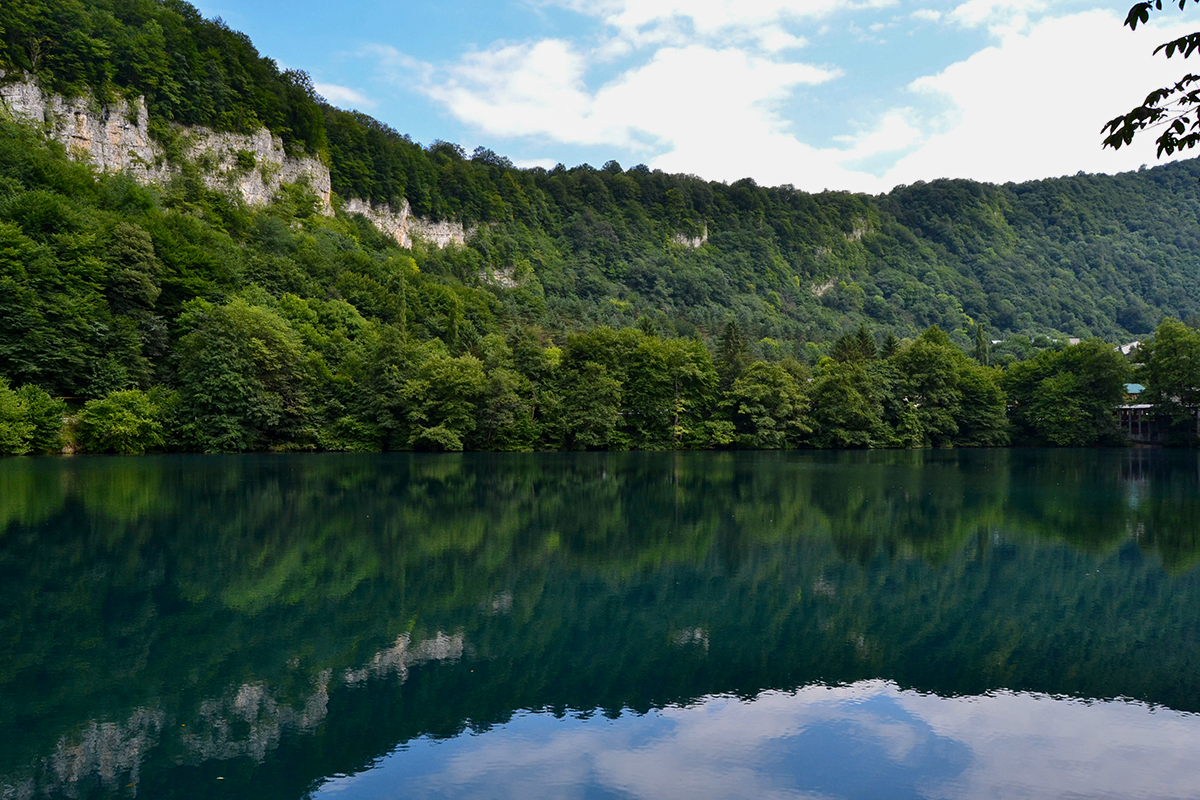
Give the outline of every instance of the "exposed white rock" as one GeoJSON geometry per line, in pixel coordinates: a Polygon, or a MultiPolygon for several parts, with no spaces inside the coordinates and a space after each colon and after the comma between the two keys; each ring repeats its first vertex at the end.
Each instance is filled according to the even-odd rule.
{"type": "Polygon", "coordinates": [[[822,283],[813,285],[811,289],[813,295],[817,297],[821,297],[826,293],[837,285],[837,279],[835,278],[822,283]]]}
{"type": "MultiPolygon", "coordinates": [[[[26,75],[21,81],[0,86],[0,101],[11,116],[39,124],[50,138],[63,144],[72,158],[88,162],[105,171],[128,172],[143,183],[162,184],[178,172],[178,166],[170,164],[162,147],[149,136],[149,118],[143,99],[131,104],[122,99],[105,106],[88,97],[70,98],[46,94],[26,75]]],[[[319,198],[323,212],[331,215],[331,180],[328,168],[316,158],[290,156],[284,149],[282,140],[263,127],[252,134],[216,132],[202,127],[177,128],[187,157],[205,164],[205,182],[212,188],[235,190],[250,205],[261,205],[270,201],[282,184],[306,181],[319,198]]]]}
{"type": "Polygon", "coordinates": [[[844,234],[844,238],[850,242],[856,242],[861,240],[865,234],[869,233],[871,229],[869,222],[866,218],[861,216],[854,219],[852,230],[848,233],[844,234]]]}
{"type": "Polygon", "coordinates": [[[700,247],[708,241],[708,231],[706,223],[700,236],[690,237],[682,233],[676,233],[672,240],[677,244],[695,249],[700,247]]]}
{"type": "Polygon", "coordinates": [[[212,131],[198,126],[181,132],[188,158],[205,164],[205,181],[212,188],[236,191],[250,205],[268,204],[283,183],[306,183],[320,199],[322,213],[332,214],[330,171],[317,159],[309,157],[295,157],[286,153],[282,140],[264,127],[250,135],[212,131]]]}
{"type": "MultiPolygon", "coordinates": [[[[119,99],[105,106],[88,97],[70,98],[45,94],[29,75],[19,81],[0,85],[0,106],[15,118],[36,123],[52,139],[63,144],[72,158],[90,163],[104,171],[127,172],[143,183],[162,185],[179,172],[179,165],[169,163],[164,149],[150,137],[148,114],[143,100],[132,103],[119,99]]],[[[202,165],[204,181],[210,188],[234,192],[250,205],[268,204],[284,184],[305,182],[318,197],[322,214],[333,214],[330,170],[317,158],[288,155],[281,139],[264,127],[251,134],[219,132],[202,127],[175,126],[186,158],[202,165]]],[[[451,244],[464,245],[472,231],[456,220],[436,221],[414,216],[406,199],[398,211],[387,205],[375,205],[353,197],[343,206],[348,213],[361,213],[379,229],[405,247],[411,247],[416,240],[442,248],[451,244]]],[[[5,74],[0,70],[0,84],[5,74]]]]}
{"type": "Polygon", "coordinates": [[[504,289],[512,289],[517,288],[519,282],[516,276],[516,271],[515,267],[507,267],[509,268],[491,269],[484,269],[479,274],[479,279],[484,283],[489,284],[504,289]]]}
{"type": "Polygon", "coordinates": [[[46,95],[30,78],[20,82],[0,85],[0,100],[5,108],[14,118],[28,120],[41,126],[48,136],[62,144],[73,158],[88,161],[101,169],[132,172],[140,181],[160,183],[171,174],[161,150],[149,137],[147,112],[141,102],[134,109],[122,100],[112,106],[99,106],[84,98],[67,99],[57,95],[46,95]]]}
{"type": "Polygon", "coordinates": [[[347,199],[343,207],[347,213],[361,214],[381,231],[392,237],[403,247],[411,247],[416,240],[443,248],[451,244],[464,245],[470,233],[460,222],[450,220],[442,221],[430,220],[413,215],[408,201],[404,200],[400,209],[396,210],[386,204],[375,204],[356,198],[347,199]]]}
{"type": "Polygon", "coordinates": [[[450,220],[435,221],[413,216],[409,218],[409,233],[412,238],[426,243],[433,244],[440,248],[444,248],[450,244],[465,244],[468,234],[461,222],[450,220]]]}

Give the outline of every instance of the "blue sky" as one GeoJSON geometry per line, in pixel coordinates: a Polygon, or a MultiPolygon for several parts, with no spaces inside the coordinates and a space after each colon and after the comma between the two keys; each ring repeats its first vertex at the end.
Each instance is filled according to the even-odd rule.
{"type": "Polygon", "coordinates": [[[521,165],[602,164],[610,159],[727,181],[751,176],[761,184],[881,192],[903,183],[953,176],[1000,182],[1087,172],[1117,172],[1156,162],[1151,138],[1119,152],[1100,150],[1100,126],[1182,71],[1181,64],[1150,55],[1156,43],[1190,29],[1186,12],[1164,11],[1155,25],[1132,32],[1121,26],[1129,2],[1101,6],[1079,0],[852,0],[840,4],[810,0],[410,0],[403,1],[201,0],[200,11],[248,34],[263,54],[310,73],[322,94],[336,105],[365,111],[425,144],[439,139],[492,148],[521,165]]]}

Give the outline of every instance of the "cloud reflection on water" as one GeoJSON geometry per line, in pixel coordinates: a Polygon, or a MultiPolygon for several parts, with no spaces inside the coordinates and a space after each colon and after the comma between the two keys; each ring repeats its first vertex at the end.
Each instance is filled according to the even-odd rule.
{"type": "Polygon", "coordinates": [[[947,698],[901,690],[891,682],[867,681],[843,687],[808,687],[792,693],[767,692],[748,702],[725,696],[710,697],[686,707],[671,707],[642,716],[627,713],[614,720],[598,716],[557,718],[547,713],[528,713],[490,731],[439,742],[419,740],[383,759],[374,770],[329,782],[321,793],[342,798],[422,797],[621,797],[693,800],[697,798],[1060,798],[1064,797],[1191,798],[1200,782],[1200,716],[1129,702],[1088,702],[1033,694],[1002,692],[985,696],[947,698]]]}

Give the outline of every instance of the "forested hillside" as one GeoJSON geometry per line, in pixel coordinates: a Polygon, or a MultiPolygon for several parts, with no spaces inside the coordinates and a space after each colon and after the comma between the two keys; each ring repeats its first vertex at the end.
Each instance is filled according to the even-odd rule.
{"type": "MultiPolygon", "coordinates": [[[[290,186],[268,207],[253,207],[204,185],[201,164],[184,164],[171,184],[153,188],[76,163],[32,127],[0,119],[0,377],[21,392],[0,388],[0,417],[16,420],[0,452],[56,449],[61,408],[50,396],[91,404],[73,435],[84,449],[446,448],[904,446],[1001,443],[1009,440],[1003,375],[991,368],[987,339],[1009,337],[998,361],[1031,356],[1030,337],[1127,339],[1150,332],[1162,319],[1200,316],[1200,164],[1190,161],[1113,177],[1086,175],[1003,187],[950,180],[904,187],[880,197],[762,187],[747,179],[729,185],[618,164],[522,170],[487,148],[469,154],[450,142],[422,146],[374,119],[324,104],[303,72],[281,70],[242,36],[178,0],[9,0],[0,6],[0,67],[9,82],[31,76],[49,93],[144,100],[154,133],[168,147],[178,125],[247,132],[266,126],[293,152],[317,157],[330,167],[336,208],[353,197],[467,225],[466,246],[402,248],[359,215],[322,216],[307,186],[290,186]]],[[[1059,444],[1110,441],[1117,435],[1094,411],[1128,368],[1084,355],[1073,360],[1107,376],[1104,391],[1077,401],[1094,424],[1059,444]]],[[[1019,440],[1057,428],[1042,417],[1016,421],[1019,440]]],[[[1088,379],[1039,394],[1051,411],[1088,379]]]]}

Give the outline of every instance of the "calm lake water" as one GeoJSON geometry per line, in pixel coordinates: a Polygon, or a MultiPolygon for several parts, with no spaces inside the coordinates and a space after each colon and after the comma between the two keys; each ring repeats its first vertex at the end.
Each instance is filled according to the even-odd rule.
{"type": "Polygon", "coordinates": [[[948,451],[944,452],[169,457],[0,460],[0,793],[1,797],[283,798],[567,797],[698,798],[1194,798],[1200,793],[1200,464],[1195,451],[948,451]]]}

